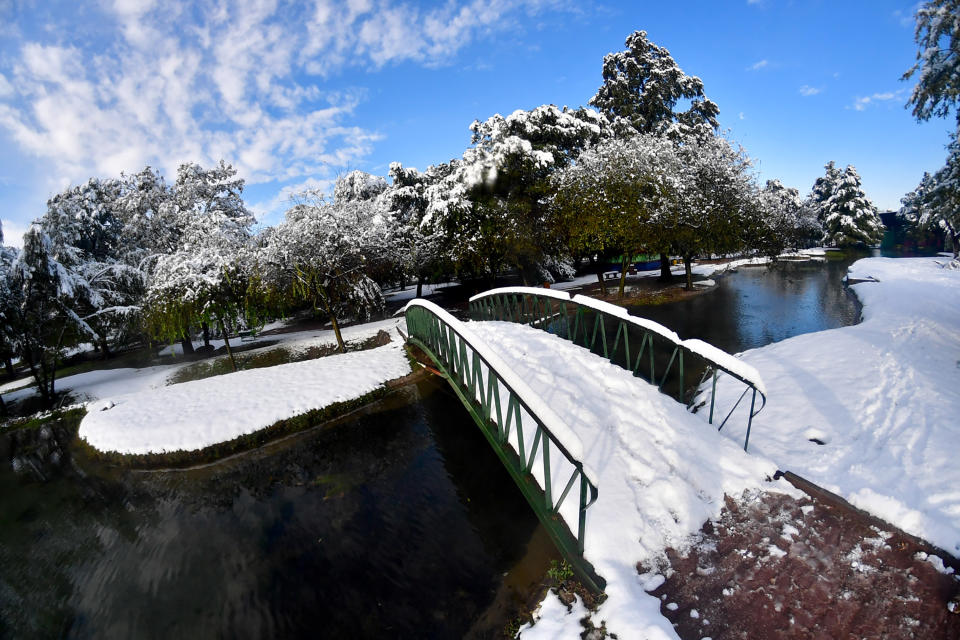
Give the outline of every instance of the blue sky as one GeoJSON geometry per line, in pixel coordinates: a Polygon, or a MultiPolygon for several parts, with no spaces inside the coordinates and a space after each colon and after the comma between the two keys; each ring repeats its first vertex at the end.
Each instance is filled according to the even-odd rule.
{"type": "Polygon", "coordinates": [[[8,244],[16,244],[29,221],[43,214],[46,199],[69,184],[155,165],[171,180],[182,161],[212,164],[223,156],[247,181],[246,199],[268,225],[280,220],[290,193],[306,187],[328,187],[337,174],[357,168],[384,175],[391,160],[420,168],[459,156],[469,143],[471,121],[544,104],[584,106],[600,85],[603,55],[623,48],[626,35],[639,28],[670,51],[686,73],[702,78],[707,95],[719,105],[721,123],[755,160],[761,179],[776,178],[806,194],[828,160],[857,166],[868,196],[882,209],[898,207],[899,198],[916,185],[923,172],[943,165],[948,126],[944,120],[917,125],[904,105],[913,85],[898,79],[914,62],[913,3],[884,1],[748,0],[701,2],[514,0],[427,2],[372,0],[153,2],[146,0],[63,2],[0,0],[0,214],[8,244]]]}

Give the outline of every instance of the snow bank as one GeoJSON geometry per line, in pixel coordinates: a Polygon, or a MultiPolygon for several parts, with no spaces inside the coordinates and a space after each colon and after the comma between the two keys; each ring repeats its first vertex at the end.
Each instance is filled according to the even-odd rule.
{"type": "Polygon", "coordinates": [[[380,348],[325,357],[319,359],[233,373],[176,385],[107,397],[89,405],[87,414],[80,425],[79,436],[97,449],[128,454],[140,454],[195,450],[230,440],[268,426],[280,420],[335,403],[357,398],[376,389],[386,381],[406,375],[410,370],[400,343],[395,342],[380,348]]]}
{"type": "MultiPolygon", "coordinates": [[[[774,459],[782,470],[790,470],[839,494],[857,506],[956,555],[960,552],[960,470],[957,460],[960,431],[960,272],[942,268],[930,258],[893,259],[869,258],[857,262],[848,270],[852,279],[877,279],[851,286],[863,303],[862,324],[799,336],[740,354],[743,360],[761,371],[769,391],[767,407],[755,420],[750,451],[774,459]],[[827,444],[812,443],[811,436],[827,444]]],[[[742,420],[732,418],[723,432],[729,437],[743,439],[746,408],[737,409],[742,420]]],[[[734,400],[743,388],[719,379],[716,401],[734,400]]]]}
{"type": "MultiPolygon", "coordinates": [[[[597,474],[598,500],[587,512],[585,556],[606,580],[608,598],[593,617],[595,624],[605,619],[608,629],[623,638],[676,638],[669,621],[659,614],[659,600],[643,590],[651,581],[641,580],[635,565],[660,557],[667,547],[688,548],[691,537],[707,519],[719,517],[725,494],[737,496],[747,489],[779,487],[783,482],[767,483],[777,469],[771,460],[744,453],[737,443],[719,434],[700,417],[687,412],[685,407],[620,367],[557,336],[519,324],[500,322],[476,322],[468,325],[519,377],[575,431],[584,444],[584,459],[597,474]]],[[[545,625],[543,619],[523,637],[548,637],[576,629],[565,613],[548,600],[541,615],[554,621],[545,625]]],[[[571,529],[576,532],[577,522],[560,510],[571,529]]]]}

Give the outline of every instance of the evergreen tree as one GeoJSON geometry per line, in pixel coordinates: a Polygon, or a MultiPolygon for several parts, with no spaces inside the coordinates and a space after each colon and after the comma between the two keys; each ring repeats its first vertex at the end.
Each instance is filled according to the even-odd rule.
{"type": "MultiPolygon", "coordinates": [[[[927,120],[932,117],[945,117],[960,104],[960,0],[930,0],[917,9],[915,39],[918,45],[917,62],[901,78],[905,80],[916,77],[917,83],[906,105],[913,107],[913,114],[919,121],[927,120]]],[[[960,110],[956,115],[960,126],[960,110]]]]}
{"type": "Polygon", "coordinates": [[[833,196],[836,186],[840,183],[843,172],[835,166],[835,162],[831,160],[824,166],[825,170],[825,175],[816,179],[808,199],[809,206],[815,211],[817,220],[822,224],[824,221],[827,213],[825,207],[828,200],[833,196]]]}
{"type": "MultiPolygon", "coordinates": [[[[717,105],[705,97],[703,83],[698,77],[686,75],[667,50],[649,41],[645,31],[636,31],[626,38],[626,50],[605,55],[603,63],[603,83],[589,103],[606,115],[617,135],[629,136],[637,132],[667,137],[679,141],[712,135],[718,127],[717,115],[719,111],[717,105]],[[689,107],[684,111],[677,111],[677,107],[689,100],[689,107]]],[[[661,281],[671,280],[670,264],[667,255],[664,251],[661,255],[661,281]]]]}
{"type": "Polygon", "coordinates": [[[705,97],[703,83],[698,77],[686,75],[671,56],[668,50],[649,41],[645,31],[636,31],[626,38],[626,50],[605,55],[603,63],[603,84],[589,102],[609,118],[620,135],[628,131],[682,138],[714,131],[718,128],[717,116],[719,111],[717,105],[705,97]],[[681,112],[674,111],[681,100],[690,100],[689,107],[681,112]]]}
{"type": "Polygon", "coordinates": [[[857,245],[877,245],[882,239],[884,227],[877,213],[876,207],[871,203],[862,190],[860,178],[853,166],[848,165],[837,182],[831,184],[831,197],[823,204],[824,218],[824,242],[832,246],[843,247],[857,245]]]}

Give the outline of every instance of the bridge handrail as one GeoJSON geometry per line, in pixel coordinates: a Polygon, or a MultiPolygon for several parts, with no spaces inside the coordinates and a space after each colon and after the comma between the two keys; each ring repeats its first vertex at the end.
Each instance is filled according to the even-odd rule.
{"type": "Polygon", "coordinates": [[[533,417],[543,422],[543,427],[546,432],[575,467],[582,468],[589,482],[596,486],[596,476],[590,468],[582,462],[584,457],[582,441],[568,425],[544,402],[540,398],[518,374],[461,321],[436,304],[424,299],[413,299],[404,308],[405,312],[412,307],[422,307],[434,315],[443,322],[475,352],[489,369],[495,371],[506,387],[514,393],[525,410],[533,417]]]}
{"type": "MultiPolygon", "coordinates": [[[[766,389],[760,374],[753,366],[726,352],[698,339],[681,340],[675,332],[649,319],[631,315],[622,307],[582,295],[570,296],[568,292],[530,287],[504,287],[480,293],[470,298],[470,310],[474,319],[495,319],[521,322],[532,326],[544,320],[553,312],[548,300],[588,308],[597,313],[637,327],[643,331],[655,334],[674,346],[674,353],[663,375],[664,382],[678,352],[680,356],[681,389],[679,398],[682,402],[683,388],[683,352],[692,353],[707,362],[708,368],[695,393],[695,398],[706,391],[702,388],[706,378],[706,373],[713,372],[712,386],[708,389],[710,396],[710,414],[708,422],[713,425],[715,393],[717,371],[722,371],[747,386],[718,428],[722,428],[749,391],[753,391],[743,450],[747,450],[752,420],[766,405],[766,389]],[[539,308],[515,300],[516,296],[531,296],[538,300],[539,308]],[[761,396],[760,408],[756,408],[756,394],[761,396]]],[[[643,349],[642,345],[633,371],[637,374],[643,349]]],[[[569,334],[569,319],[565,308],[563,316],[569,334]]],[[[651,384],[656,382],[651,359],[651,384]]],[[[606,338],[602,336],[605,355],[607,355],[606,338]]],[[[576,335],[567,337],[576,342],[576,335]]],[[[594,341],[597,335],[594,327],[594,341]]]]}
{"type": "Polygon", "coordinates": [[[547,527],[550,535],[560,547],[579,556],[571,558],[574,568],[585,582],[601,590],[604,582],[583,558],[586,526],[586,511],[598,498],[597,476],[584,462],[583,446],[579,438],[551,407],[532,391],[523,379],[462,322],[437,305],[423,299],[414,299],[404,307],[409,342],[420,346],[441,368],[482,429],[535,511],[547,527]],[[560,515],[561,507],[579,478],[579,499],[576,512],[577,530],[575,537],[557,528],[557,516],[562,522],[568,519],[560,515]],[[572,470],[565,485],[561,477],[556,489],[562,489],[557,498],[554,492],[554,476],[550,464],[551,449],[560,452],[572,470]],[[532,443],[528,443],[522,428],[523,411],[536,423],[532,443]],[[539,457],[543,475],[542,493],[533,492],[529,486],[536,486],[533,468],[539,457]],[[507,407],[505,417],[502,412],[501,385],[506,391],[507,407]],[[511,423],[514,418],[517,449],[511,444],[511,423]],[[486,393],[483,377],[486,367],[486,393]]]}

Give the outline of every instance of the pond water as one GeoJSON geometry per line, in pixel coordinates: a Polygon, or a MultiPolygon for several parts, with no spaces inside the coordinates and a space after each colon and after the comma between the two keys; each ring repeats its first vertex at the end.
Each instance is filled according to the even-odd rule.
{"type": "MultiPolygon", "coordinates": [[[[542,577],[556,553],[539,530],[537,519],[456,397],[436,381],[407,387],[359,414],[255,452],[192,471],[83,473],[84,460],[42,483],[15,476],[6,460],[0,471],[0,637],[461,637],[481,621],[501,630],[506,621],[489,610],[497,594],[502,606],[505,575],[520,570],[520,576],[542,577]]],[[[514,576],[515,591],[506,598],[522,599],[532,587],[514,576]]]]}
{"type": "Polygon", "coordinates": [[[630,313],[652,319],[677,332],[682,339],[698,338],[733,354],[801,334],[856,324],[859,319],[860,306],[853,292],[843,286],[843,279],[850,264],[863,256],[835,256],[825,261],[781,262],[767,266],[742,267],[735,272],[715,277],[716,286],[705,292],[679,301],[658,305],[630,307],[630,313]]]}

